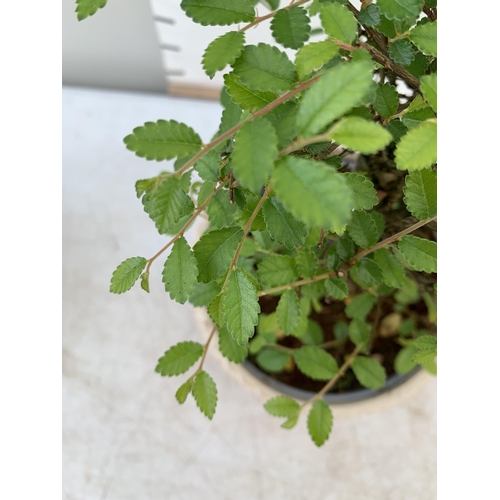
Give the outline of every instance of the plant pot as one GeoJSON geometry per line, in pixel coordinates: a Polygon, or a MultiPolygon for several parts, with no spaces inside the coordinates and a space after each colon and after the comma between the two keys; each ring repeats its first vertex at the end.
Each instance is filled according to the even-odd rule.
{"type": "MultiPolygon", "coordinates": [[[[402,401],[408,398],[432,380],[434,376],[417,367],[405,375],[395,375],[388,377],[386,384],[380,390],[373,390],[365,389],[342,394],[326,394],[324,399],[330,406],[334,407],[335,416],[346,417],[375,412],[393,407],[402,401]]],[[[299,400],[309,400],[315,393],[290,386],[272,378],[247,360],[240,364],[236,364],[231,362],[221,354],[216,341],[212,341],[211,352],[218,360],[223,368],[227,372],[244,387],[265,402],[269,399],[278,395],[285,394],[299,400]]],[[[213,327],[213,323],[207,313],[205,308],[194,308],[194,314],[202,336],[207,341],[213,327]]]]}

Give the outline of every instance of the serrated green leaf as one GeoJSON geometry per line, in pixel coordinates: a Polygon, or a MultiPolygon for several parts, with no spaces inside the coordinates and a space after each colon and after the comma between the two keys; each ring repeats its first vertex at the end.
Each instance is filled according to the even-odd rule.
{"type": "Polygon", "coordinates": [[[194,254],[198,264],[199,274],[199,281],[206,283],[217,279],[228,269],[243,235],[243,231],[238,227],[228,227],[230,228],[217,229],[206,232],[193,247],[194,254]]]}
{"type": "Polygon", "coordinates": [[[367,248],[374,245],[378,239],[378,234],[376,225],[374,219],[365,211],[355,210],[352,214],[351,219],[347,225],[347,231],[352,240],[359,246],[363,248],[367,248]]]}
{"type": "Polygon", "coordinates": [[[197,262],[191,249],[185,238],[181,237],[175,241],[172,250],[165,263],[162,275],[166,291],[169,292],[171,299],[183,304],[185,303],[196,287],[198,273],[197,262]]]}
{"type": "Polygon", "coordinates": [[[434,362],[434,361],[436,357],[436,351],[434,350],[420,350],[412,357],[412,361],[415,363],[423,365],[434,362]]]}
{"type": "Polygon", "coordinates": [[[395,87],[388,83],[383,84],[378,84],[374,102],[373,103],[373,108],[381,117],[388,118],[392,116],[396,113],[399,103],[398,93],[395,87]]]}
{"type": "Polygon", "coordinates": [[[437,338],[431,335],[422,335],[415,339],[414,344],[415,347],[420,350],[432,350],[436,351],[437,349],[437,338]]]}
{"type": "Polygon", "coordinates": [[[406,205],[409,212],[415,217],[422,220],[435,216],[437,213],[437,171],[430,169],[422,169],[424,170],[413,171],[406,176],[404,189],[403,187],[404,196],[403,200],[406,205]]]}
{"type": "Polygon", "coordinates": [[[198,359],[202,356],[204,349],[200,343],[191,341],[184,341],[172,346],[158,361],[155,371],[163,376],[176,376],[186,372],[189,368],[195,364],[198,359]]]}
{"type": "Polygon", "coordinates": [[[222,309],[227,328],[233,338],[240,346],[244,346],[248,343],[248,339],[254,335],[254,328],[258,322],[258,315],[260,311],[260,307],[258,301],[257,290],[245,274],[245,273],[238,269],[231,274],[224,294],[222,298],[222,309]]]}
{"type": "Polygon", "coordinates": [[[179,403],[179,404],[183,404],[186,400],[188,396],[192,389],[193,384],[193,380],[192,379],[188,379],[185,383],[180,386],[175,395],[176,398],[179,403]]]}
{"type": "Polygon", "coordinates": [[[253,89],[265,92],[283,92],[294,88],[297,78],[295,67],[289,59],[286,53],[282,52],[276,47],[264,43],[260,43],[256,46],[252,45],[246,46],[242,54],[233,65],[234,71],[244,84],[253,89]]]}
{"type": "Polygon", "coordinates": [[[420,300],[420,296],[417,283],[410,278],[406,276],[402,286],[394,296],[397,302],[405,305],[410,304],[416,303],[420,300]]]}
{"type": "Polygon", "coordinates": [[[207,308],[207,312],[210,318],[215,325],[219,328],[223,328],[225,324],[223,318],[221,302],[222,302],[222,294],[215,296],[209,304],[207,308]]]}
{"type": "Polygon", "coordinates": [[[350,323],[348,329],[348,334],[351,341],[356,345],[366,342],[370,339],[370,326],[366,322],[359,318],[354,318],[350,323]]]}
{"type": "Polygon", "coordinates": [[[181,4],[181,8],[186,14],[190,18],[195,22],[205,26],[209,25],[211,26],[218,25],[223,26],[243,22],[250,22],[254,20],[255,14],[253,5],[250,0],[182,0],[181,4]]]}
{"type": "Polygon", "coordinates": [[[400,288],[403,284],[405,277],[405,271],[397,259],[389,250],[383,248],[376,251],[374,255],[376,262],[382,271],[384,282],[389,286],[395,288],[400,288]]]}
{"type": "Polygon", "coordinates": [[[368,293],[363,293],[358,295],[351,300],[347,306],[345,310],[347,317],[352,319],[357,318],[364,319],[372,309],[374,305],[377,300],[374,296],[368,293]]]}
{"type": "Polygon", "coordinates": [[[371,4],[359,11],[358,19],[359,23],[365,26],[369,27],[376,26],[380,23],[381,19],[380,10],[379,12],[378,6],[374,4],[371,4]]]}
{"type": "Polygon", "coordinates": [[[224,82],[227,88],[227,91],[230,96],[231,100],[243,110],[251,110],[260,109],[276,99],[277,99],[278,94],[271,92],[261,92],[250,88],[241,82],[241,79],[233,72],[224,75],[224,82]]]}
{"type": "Polygon", "coordinates": [[[298,110],[297,102],[293,101],[288,101],[283,103],[265,115],[265,118],[271,122],[275,129],[278,137],[279,145],[280,149],[288,146],[297,134],[296,118],[298,110]]]}
{"type": "Polygon", "coordinates": [[[305,92],[300,104],[297,119],[299,130],[304,137],[310,137],[317,133],[324,127],[357,105],[369,90],[373,82],[372,78],[373,64],[364,61],[339,65],[328,72],[305,92]]]}
{"type": "Polygon", "coordinates": [[[408,41],[400,39],[393,42],[389,44],[388,51],[391,59],[398,64],[405,65],[409,65],[414,59],[414,53],[413,49],[411,45],[408,41]]]}
{"type": "Polygon", "coordinates": [[[118,294],[123,293],[131,289],[134,284],[140,276],[147,264],[147,260],[142,257],[133,257],[122,262],[113,273],[111,279],[110,292],[118,294]]]}
{"type": "Polygon", "coordinates": [[[354,373],[360,384],[367,388],[378,389],[384,385],[386,380],[386,373],[384,367],[374,359],[363,356],[356,357],[351,366],[354,373]]]}
{"type": "Polygon", "coordinates": [[[349,149],[366,154],[374,153],[385,148],[392,140],[391,134],[379,124],[374,122],[357,117],[350,117],[340,120],[331,130],[330,135],[336,142],[345,146],[349,149]]]}
{"type": "Polygon", "coordinates": [[[434,111],[437,113],[437,73],[431,73],[433,74],[423,76],[420,81],[421,81],[420,88],[422,92],[425,99],[434,111]]]}
{"type": "Polygon", "coordinates": [[[295,64],[300,79],[303,80],[314,70],[318,69],[332,59],[339,52],[339,47],[332,39],[319,42],[311,43],[301,48],[296,55],[295,64]]]}
{"type": "MultiPolygon", "coordinates": [[[[216,136],[221,135],[232,128],[239,123],[242,113],[242,109],[230,99],[230,102],[222,112],[221,121],[218,132],[217,132],[216,136]]],[[[221,146],[223,150],[227,149],[228,140],[225,142],[225,147],[223,142],[221,146]]],[[[220,152],[217,148],[215,151],[220,152]]]]}
{"type": "Polygon", "coordinates": [[[337,278],[331,278],[325,282],[325,288],[328,294],[332,297],[338,300],[342,300],[348,296],[348,289],[345,281],[341,279],[337,278]]]}
{"type": "Polygon", "coordinates": [[[426,106],[412,111],[407,112],[402,116],[401,121],[410,131],[418,126],[423,122],[429,119],[435,119],[435,114],[430,106],[426,106]]]}
{"type": "Polygon", "coordinates": [[[308,248],[302,248],[298,253],[296,259],[298,272],[300,277],[305,278],[311,278],[315,276],[318,268],[318,259],[315,253],[308,248]]]}
{"type": "Polygon", "coordinates": [[[422,123],[415,128],[411,130],[401,139],[396,148],[395,159],[397,168],[401,170],[416,170],[428,168],[437,161],[437,124],[434,119],[422,123]]]}
{"type": "Polygon", "coordinates": [[[303,223],[295,218],[291,213],[286,210],[276,197],[272,197],[264,202],[262,210],[267,229],[274,240],[281,245],[289,249],[303,246],[308,233],[307,226],[303,223]]]}
{"type": "Polygon", "coordinates": [[[393,140],[397,143],[401,140],[402,137],[406,134],[408,130],[406,126],[399,120],[391,120],[387,125],[387,129],[391,134],[393,136],[393,140]]]}
{"type": "Polygon", "coordinates": [[[403,374],[407,373],[415,367],[415,363],[411,360],[417,351],[414,347],[408,346],[400,350],[396,356],[394,362],[394,368],[396,373],[403,374]]]}
{"type": "Polygon", "coordinates": [[[337,240],[336,251],[340,258],[341,259],[346,261],[350,259],[354,256],[355,248],[354,244],[351,238],[346,235],[337,240]]]}
{"type": "Polygon", "coordinates": [[[217,401],[217,390],[216,385],[211,376],[206,371],[201,371],[196,375],[193,386],[192,391],[195,401],[201,412],[211,420],[215,412],[217,401]]]}
{"type": "Polygon", "coordinates": [[[149,281],[149,273],[145,273],[140,276],[141,280],[140,285],[142,289],[148,293],[150,292],[149,281]]]}
{"type": "Polygon", "coordinates": [[[215,297],[220,293],[221,289],[220,285],[213,281],[209,283],[198,283],[189,298],[189,302],[195,307],[199,307],[208,306],[215,297]]]}
{"type": "Polygon", "coordinates": [[[357,22],[355,17],[349,10],[348,8],[338,3],[325,3],[321,6],[320,15],[321,23],[326,34],[336,40],[349,44],[357,37],[357,22]]]}
{"type": "Polygon", "coordinates": [[[207,207],[207,212],[211,227],[216,228],[222,228],[231,226],[235,224],[235,217],[237,210],[236,206],[230,203],[229,194],[227,190],[219,190],[210,201],[207,207]]]}
{"type": "Polygon", "coordinates": [[[277,138],[274,128],[270,122],[261,116],[251,121],[244,124],[237,133],[232,156],[232,168],[236,179],[239,180],[242,186],[249,189],[254,192],[260,192],[273,170],[274,162],[278,155],[277,138]]]}
{"type": "MultiPolygon", "coordinates": [[[[237,213],[235,217],[236,221],[243,226],[248,222],[260,200],[260,196],[257,195],[248,191],[244,194],[245,204],[237,213]]],[[[262,214],[262,210],[260,210],[254,220],[251,226],[251,230],[253,233],[266,230],[266,225],[262,214]]]]}
{"type": "Polygon", "coordinates": [[[238,364],[242,363],[246,359],[248,352],[247,346],[240,346],[232,337],[227,328],[219,328],[219,349],[223,356],[224,356],[231,361],[238,364]]]}
{"type": "Polygon", "coordinates": [[[271,22],[271,28],[272,34],[275,40],[286,48],[297,49],[303,46],[305,42],[309,39],[311,29],[310,24],[310,20],[305,9],[299,6],[293,6],[288,9],[281,9],[276,13],[271,22]]]}
{"type": "Polygon", "coordinates": [[[410,31],[409,38],[423,53],[432,56],[437,57],[437,21],[419,25],[414,28],[410,31]]]}
{"type": "Polygon", "coordinates": [[[364,175],[357,173],[344,173],[340,174],[346,179],[347,184],[351,190],[354,207],[355,210],[369,210],[375,206],[379,202],[374,184],[364,175]]]}
{"type": "Polygon", "coordinates": [[[409,18],[417,18],[419,15],[424,4],[424,0],[378,0],[377,4],[381,13],[390,20],[396,19],[397,20],[403,20],[409,18]]]}
{"type": "Polygon", "coordinates": [[[299,413],[300,407],[296,401],[289,397],[284,395],[279,395],[268,400],[264,405],[265,410],[270,414],[277,417],[285,417],[289,418],[294,416],[299,413]]]}
{"type": "Polygon", "coordinates": [[[406,235],[398,242],[398,248],[406,260],[418,271],[424,271],[428,273],[437,272],[437,246],[435,242],[425,239],[410,235],[406,235]]]}
{"type": "Polygon", "coordinates": [[[300,310],[299,299],[295,290],[286,290],[281,296],[276,311],[276,316],[279,328],[282,330],[285,335],[289,335],[296,329],[299,324],[301,315],[300,310]]]}
{"type": "Polygon", "coordinates": [[[292,429],[297,424],[299,416],[299,414],[298,414],[291,417],[286,420],[286,421],[281,424],[281,427],[285,429],[292,429]]]}
{"type": "Polygon", "coordinates": [[[177,177],[169,177],[162,182],[156,191],[149,196],[145,195],[142,200],[145,210],[154,222],[157,229],[160,234],[171,234],[177,222],[185,216],[193,213],[194,205],[191,199],[183,190],[183,181],[177,177]]]}
{"type": "Polygon", "coordinates": [[[102,8],[106,6],[107,0],[76,0],[76,8],[75,12],[77,13],[77,19],[80,21],[96,13],[98,9],[102,8]]]}
{"type": "Polygon", "coordinates": [[[305,346],[298,349],[294,350],[293,356],[298,369],[305,375],[314,380],[327,381],[334,377],[338,371],[338,365],[334,357],[321,348],[313,346],[305,346]]]}
{"type": "Polygon", "coordinates": [[[256,358],[256,362],[261,368],[269,373],[279,373],[283,371],[291,356],[288,353],[278,350],[270,348],[263,348],[258,354],[256,358]]]}
{"type": "Polygon", "coordinates": [[[324,342],[324,336],[322,328],[317,322],[313,320],[307,319],[305,332],[301,335],[298,336],[304,345],[314,346],[318,346],[324,342]]]}
{"type": "Polygon", "coordinates": [[[200,159],[194,165],[195,170],[197,171],[202,180],[206,181],[215,182],[219,182],[220,170],[220,163],[218,155],[211,151],[200,159]]]}
{"type": "Polygon", "coordinates": [[[352,206],[351,191],[346,182],[345,178],[323,163],[295,157],[287,156],[279,161],[273,174],[274,188],[277,196],[281,203],[296,217],[313,226],[329,228],[346,224],[350,218],[352,206]]]}
{"type": "Polygon", "coordinates": [[[333,418],[332,413],[328,405],[321,399],[315,401],[308,415],[307,425],[309,433],[314,443],[319,447],[325,443],[330,434],[333,422],[333,418]]]}
{"type": "Polygon", "coordinates": [[[210,43],[204,53],[202,60],[202,65],[207,75],[212,79],[217,71],[221,71],[228,65],[232,65],[240,55],[243,49],[245,40],[245,33],[240,31],[230,31],[219,37],[210,43]]]}
{"type": "Polygon", "coordinates": [[[148,160],[155,160],[159,161],[172,159],[176,157],[190,156],[196,153],[201,149],[202,143],[201,139],[193,129],[182,123],[172,120],[167,121],[163,120],[159,120],[156,122],[147,122],[142,126],[134,128],[132,133],[124,138],[124,142],[129,150],[133,151],[137,156],[146,158],[148,160]]]}
{"type": "Polygon", "coordinates": [[[284,285],[295,281],[298,279],[298,275],[295,261],[291,257],[282,255],[272,255],[262,260],[258,265],[257,275],[262,283],[264,288],[271,288],[284,285]]]}
{"type": "Polygon", "coordinates": [[[352,279],[357,278],[361,283],[364,288],[381,285],[383,281],[383,275],[382,271],[378,265],[373,259],[367,258],[362,258],[359,262],[352,267],[350,271],[352,279]]]}

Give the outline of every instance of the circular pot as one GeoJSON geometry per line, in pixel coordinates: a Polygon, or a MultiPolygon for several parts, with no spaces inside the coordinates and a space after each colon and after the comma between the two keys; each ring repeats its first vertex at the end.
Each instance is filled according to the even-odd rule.
{"type": "MultiPolygon", "coordinates": [[[[403,375],[395,375],[388,377],[385,385],[379,390],[364,389],[342,394],[327,393],[324,397],[325,402],[334,407],[335,415],[342,417],[375,412],[393,407],[402,401],[408,398],[434,378],[428,373],[416,366],[412,371],[403,375]]],[[[284,394],[299,400],[309,400],[315,393],[293,387],[275,379],[263,372],[249,361],[245,360],[242,364],[235,364],[223,356],[219,350],[217,342],[212,341],[211,352],[219,361],[225,371],[264,402],[273,397],[284,394]]],[[[213,323],[204,308],[194,308],[194,314],[202,335],[207,341],[213,327],[213,323]]]]}

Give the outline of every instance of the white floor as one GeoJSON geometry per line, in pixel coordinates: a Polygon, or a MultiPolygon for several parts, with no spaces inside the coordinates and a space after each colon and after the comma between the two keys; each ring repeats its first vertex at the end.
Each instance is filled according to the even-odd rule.
{"type": "Polygon", "coordinates": [[[158,174],[166,165],[140,159],[125,149],[122,139],[135,127],[160,118],[181,120],[196,129],[207,142],[218,127],[219,106],[215,103],[145,95],[66,88],[63,92],[63,418],[63,498],[69,500],[224,500],[285,500],[433,500],[436,496],[436,383],[431,382],[413,398],[393,410],[346,419],[336,418],[330,440],[319,450],[311,443],[303,419],[293,431],[280,430],[279,420],[265,414],[260,401],[228,376],[209,354],[205,368],[217,382],[219,401],[213,422],[200,414],[192,399],[180,407],[173,396],[183,378],[163,378],[154,372],[156,361],[169,346],[184,339],[200,339],[190,307],[171,302],[161,285],[161,263],[153,267],[150,295],[137,288],[119,296],[108,293],[111,273],[123,259],[138,255],[149,258],[165,243],[135,197],[134,180],[158,174]]]}

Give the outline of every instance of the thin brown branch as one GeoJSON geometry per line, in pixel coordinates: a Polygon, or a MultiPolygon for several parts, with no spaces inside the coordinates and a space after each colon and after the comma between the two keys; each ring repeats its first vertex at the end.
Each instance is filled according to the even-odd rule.
{"type": "Polygon", "coordinates": [[[310,0],[299,0],[294,2],[293,1],[287,6],[272,12],[266,15],[258,17],[253,21],[242,28],[239,31],[243,32],[260,23],[275,16],[276,13],[281,10],[286,10],[294,6],[298,6],[303,4],[310,0]]]}
{"type": "Polygon", "coordinates": [[[208,350],[208,348],[212,339],[213,338],[217,328],[215,324],[214,325],[207,341],[205,345],[204,346],[204,351],[199,365],[198,368],[192,377],[193,377],[202,370],[208,350]]]}

